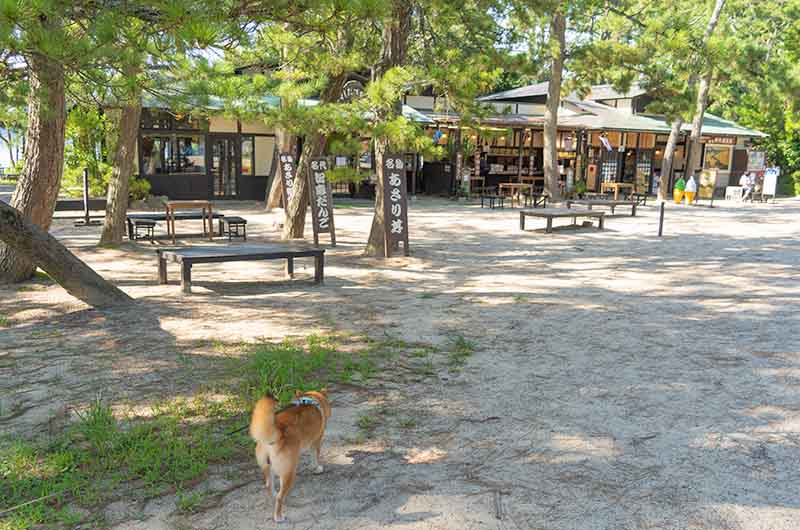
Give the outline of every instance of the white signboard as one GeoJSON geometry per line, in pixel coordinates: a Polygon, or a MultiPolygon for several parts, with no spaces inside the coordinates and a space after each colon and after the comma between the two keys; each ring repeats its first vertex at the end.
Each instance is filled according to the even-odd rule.
{"type": "Polygon", "coordinates": [[[780,174],[780,169],[776,167],[765,169],[763,181],[762,195],[768,195],[773,197],[776,195],[778,178],[780,174]]]}

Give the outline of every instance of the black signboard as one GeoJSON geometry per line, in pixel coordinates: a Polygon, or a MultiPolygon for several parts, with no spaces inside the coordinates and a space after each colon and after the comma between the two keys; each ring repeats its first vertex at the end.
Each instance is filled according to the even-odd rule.
{"type": "Polygon", "coordinates": [[[292,197],[294,189],[295,163],[293,154],[288,153],[280,153],[280,165],[282,189],[284,204],[284,208],[287,209],[292,197]]]}
{"type": "Polygon", "coordinates": [[[309,176],[309,183],[313,230],[314,236],[314,245],[319,246],[319,233],[329,233],[332,247],[336,245],[333,212],[332,192],[330,184],[327,180],[326,173],[329,167],[327,158],[323,157],[311,158],[309,176]]]}
{"type": "Polygon", "coordinates": [[[385,232],[385,257],[391,257],[392,250],[399,247],[399,242],[403,242],[404,255],[409,256],[408,209],[406,178],[404,156],[386,153],[383,159],[384,216],[385,232]]]}

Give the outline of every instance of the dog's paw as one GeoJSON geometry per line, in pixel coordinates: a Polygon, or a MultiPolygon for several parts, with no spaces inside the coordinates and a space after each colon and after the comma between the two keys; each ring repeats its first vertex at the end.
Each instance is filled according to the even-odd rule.
{"type": "Polygon", "coordinates": [[[317,465],[315,469],[313,471],[314,474],[319,474],[323,473],[324,469],[322,465],[317,465]]]}

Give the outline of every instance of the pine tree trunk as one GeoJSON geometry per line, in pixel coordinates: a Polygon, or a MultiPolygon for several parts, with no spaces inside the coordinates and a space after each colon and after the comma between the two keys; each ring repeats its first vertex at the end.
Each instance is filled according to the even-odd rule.
{"type": "Polygon", "coordinates": [[[384,181],[383,160],[388,148],[388,140],[383,137],[376,139],[374,147],[375,155],[374,159],[376,168],[377,177],[375,189],[375,207],[373,220],[365,252],[367,256],[381,257],[385,256],[385,229],[384,206],[384,192],[383,185],[384,181]]]}
{"type": "Polygon", "coordinates": [[[141,100],[137,98],[133,103],[123,108],[119,122],[119,137],[117,141],[113,168],[108,190],[105,221],[101,237],[100,244],[121,244],[126,230],[126,216],[129,199],[129,188],[130,178],[133,172],[136,147],[136,142],[141,112],[141,100]]]}
{"type": "MultiPolygon", "coordinates": [[[[24,166],[10,204],[27,219],[46,232],[50,227],[63,171],[65,132],[65,106],[64,71],[61,64],[42,55],[33,54],[27,58],[29,70],[28,124],[24,166]]],[[[15,248],[0,243],[0,283],[23,282],[32,276],[35,266],[29,255],[21,253],[15,248]]]]}
{"type": "Polygon", "coordinates": [[[17,255],[23,257],[27,262],[36,264],[68,292],[77,298],[94,307],[104,307],[132,303],[133,301],[128,295],[101,277],[73,254],[45,230],[41,228],[12,207],[0,201],[0,240],[17,255]]]}
{"type": "Polygon", "coordinates": [[[285,221],[282,236],[283,240],[294,239],[300,239],[304,237],[305,224],[310,195],[309,193],[307,173],[311,157],[321,156],[326,143],[326,136],[319,134],[313,134],[304,144],[296,168],[292,197],[289,203],[285,208],[285,221]]]}
{"type": "MultiPolygon", "coordinates": [[[[376,76],[382,76],[392,68],[404,64],[408,47],[408,42],[411,26],[411,19],[413,4],[402,0],[394,0],[392,18],[384,24],[382,39],[382,51],[381,60],[376,71],[376,76]]],[[[377,257],[385,257],[385,225],[383,197],[383,159],[389,147],[389,143],[387,137],[376,137],[374,140],[376,173],[377,179],[375,189],[375,208],[369,237],[365,250],[365,255],[377,257]]],[[[392,113],[380,116],[376,119],[384,121],[391,119],[392,115],[398,115],[402,110],[402,105],[399,100],[392,113]]]]}
{"type": "Polygon", "coordinates": [[[550,26],[551,75],[548,86],[548,94],[544,118],[544,140],[543,159],[545,183],[545,189],[553,200],[559,200],[561,195],[559,186],[560,178],[557,161],[557,133],[558,111],[560,106],[563,69],[566,47],[565,39],[566,25],[566,18],[564,14],[558,12],[553,14],[550,26]]]}
{"type": "MultiPolygon", "coordinates": [[[[700,156],[701,146],[700,141],[705,112],[714,68],[712,64],[708,64],[700,77],[696,100],[695,113],[693,117],[691,134],[686,156],[685,174],[687,178],[694,175],[694,171],[700,164],[700,156]]],[[[716,28],[720,19],[726,0],[716,0],[714,9],[705,29],[702,43],[701,52],[706,55],[701,60],[708,60],[707,51],[708,43],[716,28]]]]}
{"type": "Polygon", "coordinates": [[[673,167],[675,153],[681,130],[683,123],[683,119],[676,116],[671,125],[671,131],[665,149],[662,161],[661,173],[659,182],[658,199],[664,201],[669,195],[670,189],[668,189],[673,167]]]}
{"type": "MultiPolygon", "coordinates": [[[[306,217],[310,196],[308,185],[308,174],[310,159],[323,154],[327,143],[327,137],[319,133],[314,133],[305,141],[297,167],[294,182],[292,198],[289,204],[285,206],[285,221],[282,239],[292,239],[303,238],[304,234],[306,217]]],[[[320,104],[336,102],[340,99],[344,83],[346,79],[346,75],[339,75],[331,80],[320,98],[320,104]]]]}
{"type": "Polygon", "coordinates": [[[712,74],[710,69],[700,80],[698,89],[695,112],[693,117],[691,134],[687,151],[686,178],[693,176],[696,169],[700,166],[701,158],[701,144],[700,140],[702,132],[702,127],[704,119],[704,114],[706,109],[712,74]]]}

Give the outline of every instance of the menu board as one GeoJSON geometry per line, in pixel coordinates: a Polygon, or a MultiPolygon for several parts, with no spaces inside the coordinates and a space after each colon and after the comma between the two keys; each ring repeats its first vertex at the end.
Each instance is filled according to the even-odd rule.
{"type": "Polygon", "coordinates": [[[401,155],[386,153],[383,158],[383,177],[385,241],[385,257],[391,257],[392,250],[402,242],[405,256],[409,256],[408,218],[407,214],[408,206],[404,159],[401,155]]]}
{"type": "Polygon", "coordinates": [[[330,184],[327,180],[328,162],[327,158],[323,157],[311,158],[309,176],[309,186],[312,216],[312,225],[314,237],[314,245],[319,246],[319,233],[329,233],[331,238],[331,245],[336,246],[333,213],[332,193],[330,184]]]}
{"type": "Polygon", "coordinates": [[[764,172],[763,178],[762,195],[775,197],[777,190],[777,184],[780,173],[780,168],[775,167],[771,168],[767,168],[764,172]]]}
{"type": "Polygon", "coordinates": [[[294,156],[289,153],[282,153],[280,156],[280,161],[281,179],[284,204],[284,208],[287,209],[293,195],[294,187],[295,165],[294,156]]]}

